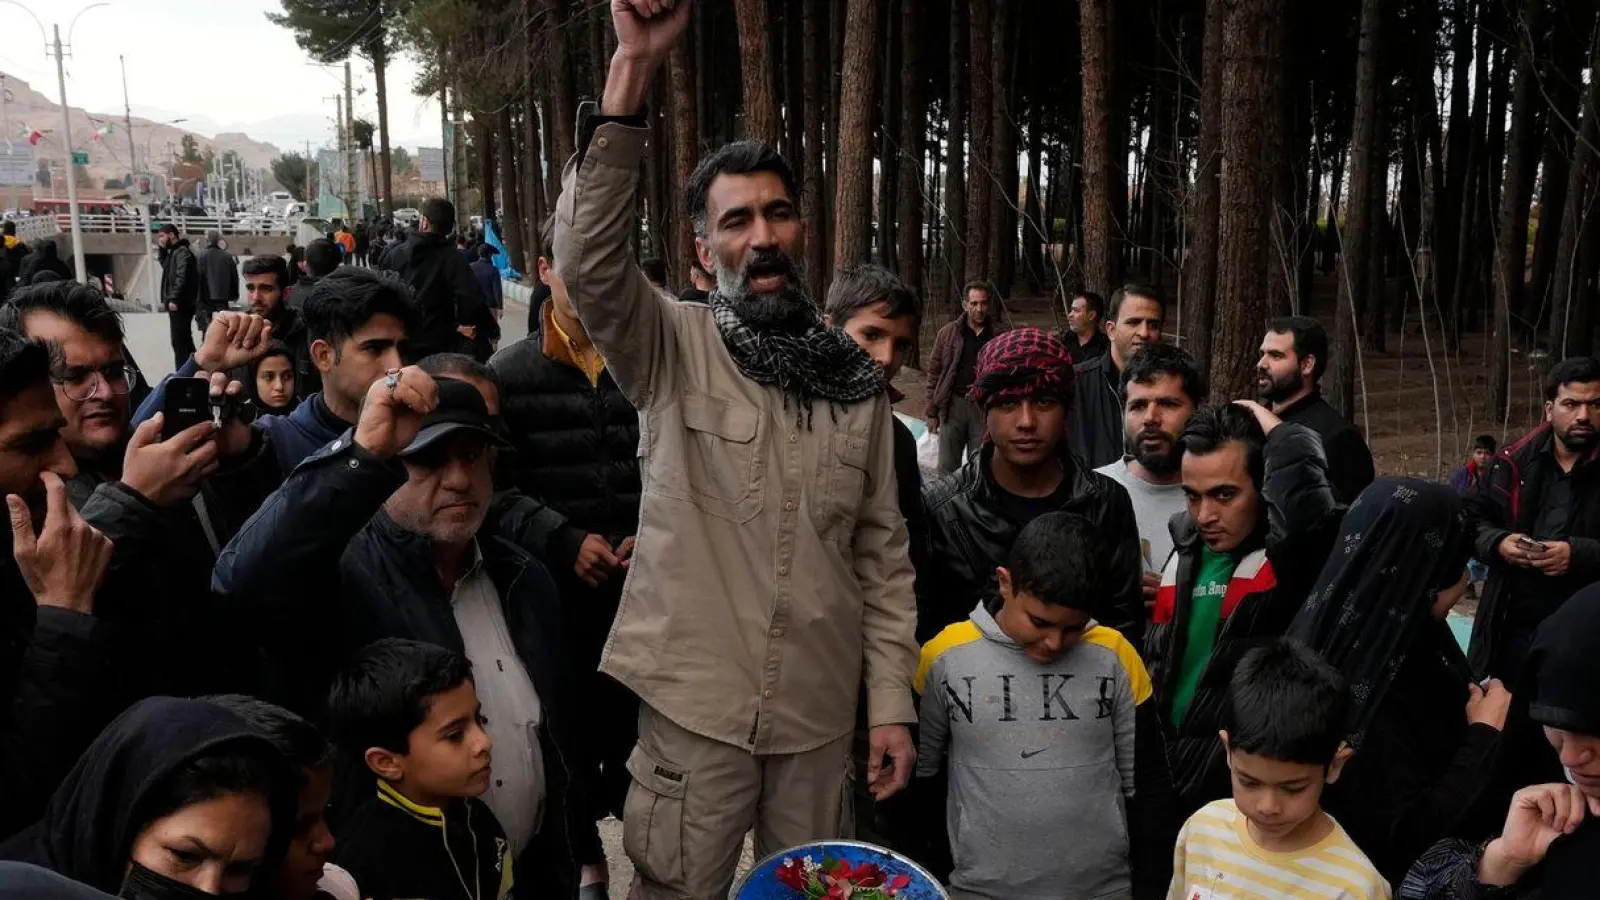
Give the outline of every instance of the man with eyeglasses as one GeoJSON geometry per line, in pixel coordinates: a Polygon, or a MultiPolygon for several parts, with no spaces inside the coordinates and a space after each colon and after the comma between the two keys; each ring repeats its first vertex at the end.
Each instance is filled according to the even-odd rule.
{"type": "Polygon", "coordinates": [[[1545,422],[1518,441],[1501,450],[1465,501],[1476,528],[1475,556],[1488,563],[1491,571],[1482,595],[1468,653],[1476,675],[1499,677],[1513,692],[1537,627],[1578,589],[1600,579],[1600,438],[1600,362],[1592,357],[1572,357],[1557,364],[1545,378],[1545,422]]]}
{"type": "Polygon", "coordinates": [[[240,687],[218,641],[206,640],[220,624],[204,615],[213,553],[202,524],[208,507],[197,496],[203,480],[218,469],[219,456],[212,423],[204,422],[163,441],[160,417],[132,429],[130,392],[139,375],[125,358],[123,324],[97,287],[65,280],[20,288],[0,311],[0,324],[50,347],[50,378],[62,421],[61,436],[77,470],[66,482],[67,497],[87,521],[115,544],[105,595],[114,598],[104,617],[141,632],[140,645],[171,664],[134,666],[140,677],[123,680],[118,698],[127,702],[154,693],[189,693],[240,687]]]}

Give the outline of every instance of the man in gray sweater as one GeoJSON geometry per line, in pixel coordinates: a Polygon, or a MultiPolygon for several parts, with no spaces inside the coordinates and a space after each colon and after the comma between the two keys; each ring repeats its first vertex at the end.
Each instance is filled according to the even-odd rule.
{"type": "Polygon", "coordinates": [[[1170,780],[1153,708],[1149,678],[1134,648],[1117,631],[1095,624],[1091,616],[1107,595],[1101,579],[1102,541],[1086,518],[1056,511],[1039,517],[1023,529],[997,576],[999,596],[975,608],[968,621],[948,627],[924,647],[915,685],[922,696],[918,777],[929,778],[948,768],[947,826],[955,867],[950,880],[953,899],[1040,900],[1163,897],[1170,877],[1176,823],[1169,816],[1170,780]]]}

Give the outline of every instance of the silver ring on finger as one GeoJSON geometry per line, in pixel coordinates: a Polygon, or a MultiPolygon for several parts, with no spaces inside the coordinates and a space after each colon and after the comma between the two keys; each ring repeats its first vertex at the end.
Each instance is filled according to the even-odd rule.
{"type": "Polygon", "coordinates": [[[400,374],[400,370],[396,369],[392,369],[387,372],[384,384],[390,396],[393,397],[399,384],[400,374]]]}

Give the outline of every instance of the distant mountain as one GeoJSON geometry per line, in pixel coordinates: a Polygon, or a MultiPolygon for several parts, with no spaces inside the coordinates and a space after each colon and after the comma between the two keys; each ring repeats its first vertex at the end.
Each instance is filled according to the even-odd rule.
{"type": "MultiPolygon", "coordinates": [[[[215,131],[210,138],[200,128],[208,123],[197,117],[178,125],[163,124],[160,120],[178,118],[182,115],[153,115],[145,108],[146,117],[132,116],[132,136],[139,169],[159,168],[179,149],[184,135],[192,134],[202,152],[210,148],[219,155],[233,150],[251,168],[269,168],[271,160],[280,155],[279,148],[269,142],[256,140],[236,129],[215,131]]],[[[130,171],[129,140],[121,113],[90,113],[73,106],[68,110],[74,150],[89,152],[89,170],[97,185],[104,179],[119,178],[130,171]],[[96,139],[96,132],[109,124],[114,132],[96,139]]],[[[65,159],[59,104],[14,75],[6,74],[4,83],[11,96],[6,103],[11,132],[0,137],[15,144],[27,141],[27,128],[44,133],[36,148],[39,159],[59,163],[65,159]]]]}

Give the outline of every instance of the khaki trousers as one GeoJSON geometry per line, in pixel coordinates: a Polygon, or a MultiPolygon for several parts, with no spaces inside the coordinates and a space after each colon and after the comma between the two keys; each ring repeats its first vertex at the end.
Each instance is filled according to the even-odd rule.
{"type": "Polygon", "coordinates": [[[638,743],[627,763],[632,780],[624,805],[624,847],[637,872],[629,900],[719,900],[728,896],[741,855],[744,835],[754,828],[755,859],[807,841],[837,838],[850,832],[847,816],[851,786],[849,735],[806,753],[757,756],[741,748],[686,731],[647,706],[640,707],[638,743]]]}

